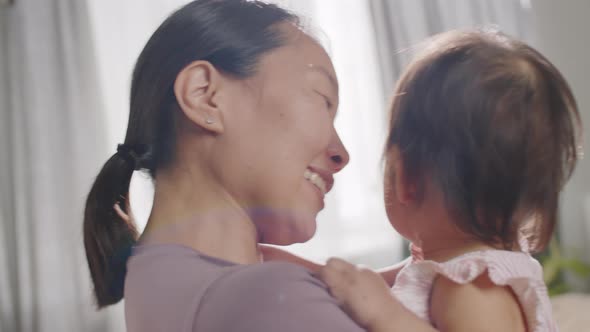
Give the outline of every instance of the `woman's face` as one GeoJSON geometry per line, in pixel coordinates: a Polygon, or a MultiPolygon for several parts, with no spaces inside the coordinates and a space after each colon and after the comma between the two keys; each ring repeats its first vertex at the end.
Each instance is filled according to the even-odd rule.
{"type": "Polygon", "coordinates": [[[293,27],[289,27],[287,44],[264,55],[260,60],[257,73],[236,89],[231,119],[227,119],[224,137],[232,148],[231,165],[224,165],[226,174],[234,174],[229,190],[250,215],[256,226],[261,242],[276,244],[288,244],[307,241],[315,234],[317,213],[324,208],[324,196],[333,184],[333,174],[342,169],[348,162],[348,155],[334,127],[334,120],[338,104],[338,84],[332,63],[323,48],[306,35],[293,27]]]}

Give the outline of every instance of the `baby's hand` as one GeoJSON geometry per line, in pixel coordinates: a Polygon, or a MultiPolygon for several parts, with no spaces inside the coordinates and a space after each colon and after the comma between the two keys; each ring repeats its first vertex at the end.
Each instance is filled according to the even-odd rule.
{"type": "Polygon", "coordinates": [[[332,258],[327,262],[326,266],[321,269],[319,273],[320,278],[329,286],[331,294],[339,301],[343,309],[358,323],[368,329],[380,329],[387,326],[392,318],[398,312],[401,305],[391,294],[388,286],[383,278],[378,274],[369,269],[357,267],[349,263],[339,259],[332,258]]]}

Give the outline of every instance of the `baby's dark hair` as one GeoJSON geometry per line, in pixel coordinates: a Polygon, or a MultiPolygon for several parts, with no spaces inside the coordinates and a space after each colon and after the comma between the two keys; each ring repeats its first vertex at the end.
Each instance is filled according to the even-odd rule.
{"type": "Polygon", "coordinates": [[[493,30],[456,30],[434,36],[401,77],[395,91],[391,112],[390,131],[386,146],[387,151],[395,146],[399,149],[407,175],[418,182],[428,176],[443,192],[446,205],[462,231],[490,244],[501,245],[507,249],[515,248],[523,228],[527,226],[531,252],[542,250],[551,238],[557,218],[559,193],[573,172],[577,159],[577,140],[581,124],[576,102],[567,82],[557,69],[540,53],[524,43],[493,30]]]}

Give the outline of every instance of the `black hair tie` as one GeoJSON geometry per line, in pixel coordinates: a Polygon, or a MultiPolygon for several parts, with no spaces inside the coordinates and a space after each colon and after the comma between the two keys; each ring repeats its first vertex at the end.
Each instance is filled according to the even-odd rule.
{"type": "Polygon", "coordinates": [[[127,162],[132,166],[134,170],[139,170],[146,167],[146,162],[150,156],[150,152],[148,147],[144,144],[118,144],[117,149],[117,154],[123,158],[127,162]]]}

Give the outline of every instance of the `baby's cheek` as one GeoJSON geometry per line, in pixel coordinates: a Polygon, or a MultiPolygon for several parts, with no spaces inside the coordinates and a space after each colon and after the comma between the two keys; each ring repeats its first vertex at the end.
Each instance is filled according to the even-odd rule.
{"type": "Polygon", "coordinates": [[[395,219],[395,209],[396,197],[394,189],[394,185],[393,181],[386,172],[384,179],[384,186],[383,190],[384,196],[384,203],[387,215],[391,223],[393,223],[393,219],[395,219]]]}

